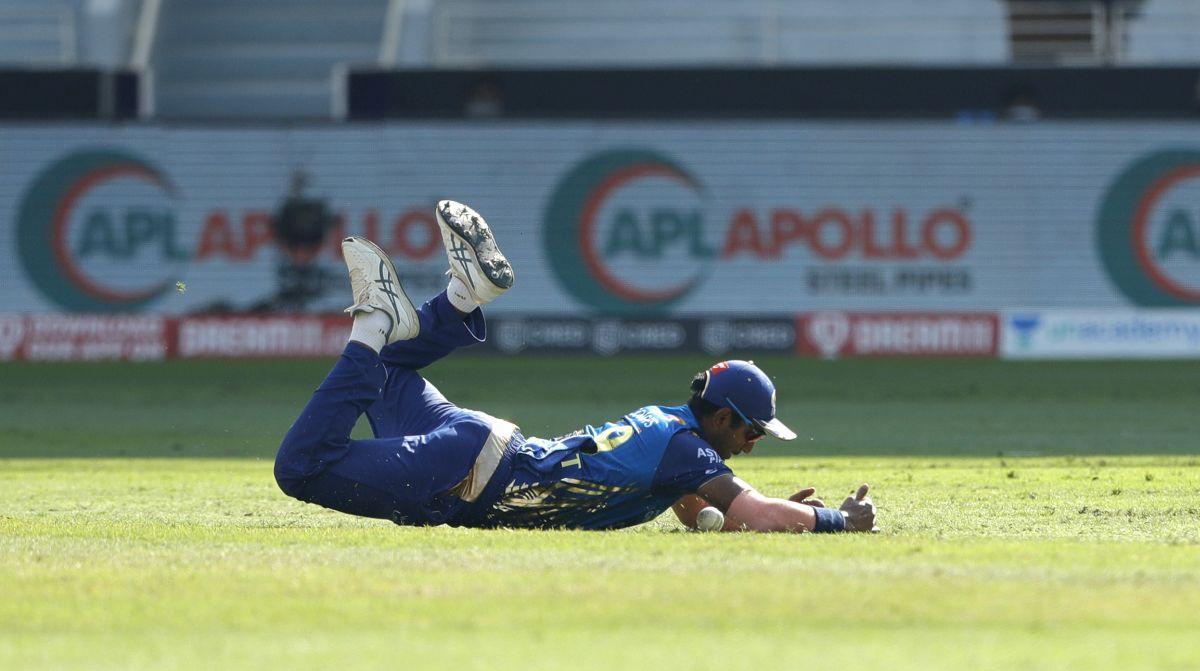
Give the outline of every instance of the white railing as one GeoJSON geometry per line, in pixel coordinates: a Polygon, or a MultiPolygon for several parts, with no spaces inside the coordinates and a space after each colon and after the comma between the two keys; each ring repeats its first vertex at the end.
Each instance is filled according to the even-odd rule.
{"type": "Polygon", "coordinates": [[[386,11],[378,58],[378,62],[381,67],[391,67],[396,65],[404,14],[407,4],[406,0],[389,0],[386,11]]]}
{"type": "Polygon", "coordinates": [[[129,65],[138,73],[139,94],[138,99],[139,106],[138,113],[139,118],[152,118],[156,113],[156,90],[152,62],[153,49],[157,34],[162,0],[142,0],[141,7],[134,36],[134,44],[129,65]]]}
{"type": "Polygon", "coordinates": [[[330,69],[330,118],[338,122],[346,119],[348,115],[348,105],[349,75],[350,65],[343,63],[335,63],[330,69]]]}
{"type": "Polygon", "coordinates": [[[143,0],[134,38],[134,46],[131,58],[131,67],[138,71],[144,71],[150,67],[150,62],[157,33],[162,0],[143,0]]]}

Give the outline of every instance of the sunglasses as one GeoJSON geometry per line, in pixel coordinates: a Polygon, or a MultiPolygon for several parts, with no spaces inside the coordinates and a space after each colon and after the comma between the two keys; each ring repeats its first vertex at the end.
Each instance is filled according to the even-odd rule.
{"type": "Polygon", "coordinates": [[[732,400],[726,397],[725,400],[747,426],[747,441],[753,441],[758,440],[765,436],[765,432],[753,421],[746,416],[737,406],[732,400]]]}

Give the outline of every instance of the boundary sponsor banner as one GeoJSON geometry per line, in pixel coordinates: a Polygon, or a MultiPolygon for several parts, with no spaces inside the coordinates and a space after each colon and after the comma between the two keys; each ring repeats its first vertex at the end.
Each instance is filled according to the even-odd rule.
{"type": "Polygon", "coordinates": [[[710,354],[717,355],[733,350],[752,351],[789,351],[794,347],[797,334],[794,320],[770,319],[713,319],[700,322],[699,341],[700,349],[710,354]]]}
{"type": "MultiPolygon", "coordinates": [[[[717,358],[732,353],[791,352],[806,356],[1001,356],[1011,359],[1096,358],[1200,358],[1200,309],[1164,309],[1156,310],[1092,310],[1008,311],[1000,315],[977,312],[868,313],[829,311],[805,313],[793,318],[592,319],[570,316],[502,316],[488,318],[489,339],[480,350],[502,353],[592,353],[604,356],[626,353],[667,352],[704,352],[717,358]]],[[[173,317],[150,315],[0,314],[0,361],[153,361],[181,358],[333,358],[343,351],[351,320],[344,314],[304,315],[224,315],[173,317]]]]}
{"type": "MultiPolygon", "coordinates": [[[[488,321],[489,339],[479,350],[503,353],[592,353],[604,356],[626,353],[669,352],[703,352],[717,358],[734,353],[792,352],[805,356],[993,356],[999,353],[1009,359],[1094,358],[1200,358],[1200,310],[1163,309],[1159,310],[1113,310],[1009,311],[999,315],[983,312],[811,312],[791,318],[592,319],[569,316],[546,317],[538,315],[490,317],[488,321]]],[[[0,361],[148,361],[196,358],[333,358],[341,352],[349,335],[350,318],[343,314],[305,315],[210,315],[173,318],[159,315],[0,314],[0,361]]]]}
{"type": "Polygon", "coordinates": [[[143,361],[164,360],[170,355],[173,321],[158,315],[139,316],[130,315],[122,316],[72,315],[58,314],[17,315],[0,315],[0,361],[91,361],[112,360],[143,361]]]}
{"type": "Polygon", "coordinates": [[[507,354],[526,352],[590,352],[604,356],[628,352],[701,351],[717,356],[734,351],[760,351],[787,352],[793,350],[795,341],[795,323],[793,319],[739,318],[729,319],[671,318],[657,319],[591,319],[567,316],[549,317],[531,315],[520,317],[501,317],[489,319],[489,340],[486,346],[507,354]]]}
{"type": "Polygon", "coordinates": [[[200,316],[176,318],[157,315],[102,315],[39,314],[35,315],[0,314],[0,361],[152,361],[195,358],[285,358],[336,357],[345,346],[350,330],[350,317],[346,315],[200,316]]]}
{"type": "Polygon", "coordinates": [[[280,358],[303,357],[336,357],[343,351],[349,336],[351,319],[348,315],[280,315],[276,316],[250,316],[186,317],[179,320],[176,352],[179,358],[280,358]]]}
{"type": "Polygon", "coordinates": [[[1200,309],[1160,309],[1156,310],[1108,310],[1006,311],[1003,317],[1002,355],[1009,359],[1047,359],[1076,358],[1093,359],[1116,358],[1200,358],[1200,309]]]}
{"type": "Polygon", "coordinates": [[[998,318],[996,314],[968,312],[954,313],[863,313],[831,311],[800,314],[797,320],[797,350],[799,354],[829,358],[852,356],[995,356],[998,348],[998,318]]]}

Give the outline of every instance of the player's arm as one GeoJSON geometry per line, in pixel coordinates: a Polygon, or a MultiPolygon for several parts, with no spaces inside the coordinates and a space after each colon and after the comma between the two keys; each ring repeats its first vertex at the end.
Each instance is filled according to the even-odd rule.
{"type": "MultiPolygon", "coordinates": [[[[691,529],[696,529],[696,520],[700,511],[711,504],[703,498],[694,494],[682,496],[671,508],[682,524],[691,529]]],[[[738,525],[734,524],[727,515],[722,531],[736,531],[742,528],[738,525]]]]}
{"type": "MultiPolygon", "coordinates": [[[[870,531],[874,529],[875,508],[867,494],[869,486],[864,484],[836,510],[765,496],[731,473],[713,479],[702,485],[696,492],[706,501],[724,512],[727,530],[743,529],[766,532],[771,531],[809,532],[814,531],[870,531]]],[[[688,523],[677,508],[676,513],[686,525],[688,523]]],[[[695,512],[690,518],[694,526],[695,512]]]]}
{"type": "MultiPolygon", "coordinates": [[[[697,516],[702,509],[710,505],[708,501],[696,494],[690,494],[682,497],[671,507],[673,511],[682,524],[691,529],[695,529],[697,516]]],[[[815,497],[815,487],[805,487],[792,496],[787,500],[816,507],[826,507],[821,499],[815,497]]],[[[732,522],[727,516],[725,525],[722,530],[729,531],[742,530],[741,526],[732,522]]]]}
{"type": "Polygon", "coordinates": [[[697,495],[690,494],[682,497],[672,505],[672,510],[683,525],[691,529],[696,529],[696,519],[700,510],[709,505],[705,500],[697,495]]]}

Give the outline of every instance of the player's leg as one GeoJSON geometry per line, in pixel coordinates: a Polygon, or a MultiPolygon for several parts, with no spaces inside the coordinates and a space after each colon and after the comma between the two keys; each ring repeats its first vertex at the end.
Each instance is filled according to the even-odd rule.
{"type": "Polygon", "coordinates": [[[366,239],[352,236],[344,239],[342,243],[343,258],[347,266],[355,303],[344,310],[354,316],[350,339],[366,346],[377,354],[388,345],[418,337],[420,333],[421,323],[417,313],[398,280],[398,275],[389,257],[373,243],[366,239]]]}
{"type": "Polygon", "coordinates": [[[457,349],[478,344],[486,339],[486,323],[481,310],[476,309],[464,316],[449,301],[446,292],[442,292],[416,309],[416,315],[420,325],[420,332],[415,338],[398,341],[384,347],[381,352],[381,360],[389,367],[419,370],[446,356],[457,349]]]}
{"type": "MultiPolygon", "coordinates": [[[[348,267],[355,303],[347,310],[355,314],[350,343],[282,441],[276,460],[275,474],[282,491],[296,498],[353,514],[417,524],[443,523],[478,492],[479,480],[496,468],[502,449],[516,428],[473,412],[455,408],[413,370],[385,366],[378,353],[388,345],[420,336],[422,322],[399,284],[395,269],[384,252],[368,241],[353,237],[343,240],[343,255],[348,267]],[[410,406],[415,415],[429,415],[420,421],[438,428],[418,434],[362,441],[351,440],[350,434],[360,414],[380,403],[382,389],[395,389],[391,402],[395,407],[410,406]]],[[[432,331],[423,339],[434,344],[443,339],[436,324],[427,321],[432,331]]]]}
{"type": "Polygon", "coordinates": [[[447,290],[415,310],[421,327],[417,336],[385,347],[381,354],[386,365],[418,370],[447,355],[458,348],[482,342],[486,337],[486,326],[480,307],[494,300],[511,287],[514,280],[513,268],[497,244],[490,227],[478,213],[461,203],[446,200],[438,202],[435,215],[448,257],[451,277],[447,290]]]}
{"type": "Polygon", "coordinates": [[[431,383],[414,370],[400,367],[386,366],[387,375],[379,390],[379,399],[367,409],[366,413],[374,434],[378,438],[428,433],[458,418],[464,410],[452,403],[431,383]]]}
{"type": "Polygon", "coordinates": [[[354,315],[350,341],[333,369],[316,391],[282,443],[276,458],[275,473],[280,486],[289,495],[298,496],[302,485],[331,464],[344,458],[350,447],[350,434],[359,416],[379,399],[380,390],[386,379],[386,371],[377,354],[385,345],[418,336],[420,326],[415,310],[399,284],[394,266],[383,251],[365,239],[349,237],[342,242],[343,257],[346,262],[355,303],[347,310],[354,315]]]}
{"type": "Polygon", "coordinates": [[[486,324],[480,307],[492,301],[513,285],[514,274],[512,266],[500,250],[488,225],[479,214],[467,206],[451,201],[440,201],[434,211],[450,263],[451,280],[447,289],[415,310],[421,326],[416,338],[399,341],[382,349],[381,357],[388,370],[388,377],[380,400],[367,413],[377,437],[418,434],[431,431],[454,418],[458,409],[431,384],[415,372],[442,358],[457,349],[482,342],[486,337],[486,324]]]}
{"type": "Polygon", "coordinates": [[[446,521],[465,503],[450,491],[467,479],[492,431],[489,421],[465,410],[453,421],[427,434],[368,440],[351,440],[350,434],[359,415],[378,400],[387,374],[376,352],[359,342],[351,342],[283,439],[275,464],[275,475],[280,488],[290,496],[347,513],[413,524],[438,524],[446,521]]]}
{"type": "Polygon", "coordinates": [[[292,495],[301,500],[350,514],[390,520],[399,524],[436,525],[450,521],[469,503],[458,495],[475,468],[482,448],[492,433],[491,427],[481,420],[463,420],[442,427],[428,434],[395,438],[351,441],[345,456],[300,483],[292,495]]]}
{"type": "Polygon", "coordinates": [[[513,268],[496,243],[491,227],[475,210],[461,203],[445,200],[438,203],[435,213],[450,265],[451,280],[446,292],[449,302],[462,314],[472,313],[478,307],[493,301],[512,286],[515,278],[513,268]]]}
{"type": "Polygon", "coordinates": [[[377,356],[368,346],[352,340],[284,437],[277,454],[275,464],[275,477],[281,489],[290,496],[300,498],[306,482],[348,454],[351,446],[350,435],[358,418],[379,397],[379,389],[386,376],[377,356]]]}

